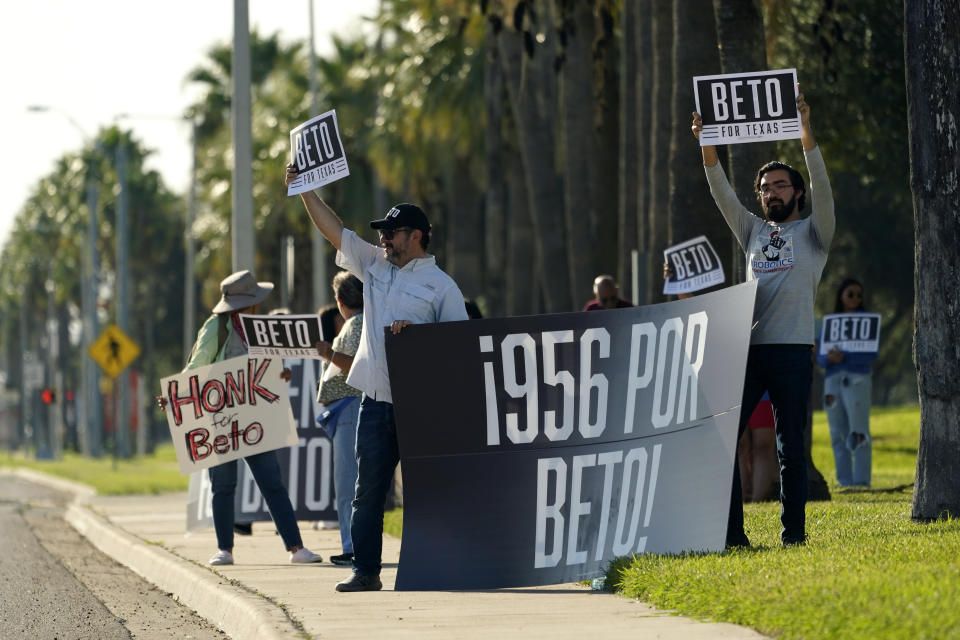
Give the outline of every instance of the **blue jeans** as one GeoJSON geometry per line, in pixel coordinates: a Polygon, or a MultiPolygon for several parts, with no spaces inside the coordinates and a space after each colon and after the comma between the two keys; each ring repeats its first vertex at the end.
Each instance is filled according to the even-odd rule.
{"type": "Polygon", "coordinates": [[[358,470],[355,497],[352,504],[351,533],[354,553],[353,566],[355,572],[364,575],[379,575],[381,567],[384,504],[393,480],[395,469],[399,461],[399,452],[393,407],[391,403],[375,400],[364,395],[361,401],[356,434],[356,455],[358,470]]]}
{"type": "MultiPolygon", "coordinates": [[[[780,468],[781,537],[784,542],[796,542],[805,540],[805,505],[807,498],[807,465],[804,440],[812,375],[811,345],[777,344],[751,346],[748,354],[737,442],[744,431],[749,418],[765,391],[769,392],[774,411],[777,451],[780,468]]],[[[737,544],[745,540],[742,491],[739,467],[735,458],[731,499],[727,533],[727,544],[737,544]]]]}
{"type": "Polygon", "coordinates": [[[341,408],[336,417],[336,428],[333,440],[334,472],[334,487],[342,547],[343,553],[353,553],[351,534],[352,503],[354,498],[357,477],[356,438],[358,413],[360,406],[360,396],[349,399],[341,408]]]}
{"type": "Polygon", "coordinates": [[[824,408],[827,415],[835,461],[837,482],[840,486],[859,485],[869,486],[871,482],[871,469],[872,447],[870,438],[869,423],[871,399],[872,375],[840,371],[827,377],[824,384],[824,408]],[[863,438],[858,438],[853,434],[859,434],[863,438]]]}
{"type": "MultiPolygon", "coordinates": [[[[272,518],[287,549],[302,546],[302,540],[292,505],[281,478],[280,468],[274,451],[268,451],[244,458],[269,509],[272,518]]],[[[214,526],[219,549],[232,549],[234,541],[234,515],[235,493],[238,476],[238,459],[208,469],[213,495],[212,501],[214,526]]]]}

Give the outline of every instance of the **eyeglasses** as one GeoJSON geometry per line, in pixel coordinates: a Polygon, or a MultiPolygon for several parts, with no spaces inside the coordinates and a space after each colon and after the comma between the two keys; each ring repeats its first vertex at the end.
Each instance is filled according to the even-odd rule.
{"type": "Polygon", "coordinates": [[[413,229],[408,227],[398,227],[394,229],[382,229],[378,231],[380,237],[387,240],[391,240],[397,232],[403,231],[408,233],[413,229]]]}
{"type": "Polygon", "coordinates": [[[779,181],[774,183],[761,185],[758,192],[761,196],[768,196],[773,193],[781,194],[788,188],[792,188],[794,186],[790,183],[785,181],[779,181]]]}

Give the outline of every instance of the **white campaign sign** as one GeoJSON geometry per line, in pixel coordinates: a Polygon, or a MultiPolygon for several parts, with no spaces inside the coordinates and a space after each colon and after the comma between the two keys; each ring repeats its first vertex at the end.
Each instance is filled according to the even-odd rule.
{"type": "Polygon", "coordinates": [[[252,357],[259,356],[275,356],[291,358],[321,359],[315,345],[323,339],[319,314],[285,315],[254,315],[240,314],[240,319],[248,346],[248,355],[252,357]]]}
{"type": "Polygon", "coordinates": [[[286,383],[279,377],[284,365],[280,358],[249,358],[241,356],[164,378],[161,382],[161,394],[166,400],[166,412],[172,440],[181,472],[185,474],[255,454],[297,444],[298,440],[286,383]]]}
{"type": "Polygon", "coordinates": [[[701,146],[770,141],[800,138],[800,120],[796,105],[796,69],[777,70],[693,77],[697,113],[702,117],[701,146]]]}
{"type": "Polygon", "coordinates": [[[350,175],[349,170],[337,124],[336,111],[331,110],[309,120],[290,131],[291,161],[296,167],[299,175],[288,187],[287,195],[291,196],[315,189],[350,175]]]}
{"type": "Polygon", "coordinates": [[[857,312],[851,313],[829,314],[824,316],[822,323],[820,339],[820,355],[826,355],[832,348],[836,347],[845,352],[876,353],[879,347],[879,338],[881,318],[880,314],[857,312]]]}
{"type": "Polygon", "coordinates": [[[719,256],[706,237],[702,235],[666,249],[664,253],[664,260],[671,267],[673,275],[664,282],[664,294],[673,295],[696,292],[724,282],[725,276],[719,256]]]}

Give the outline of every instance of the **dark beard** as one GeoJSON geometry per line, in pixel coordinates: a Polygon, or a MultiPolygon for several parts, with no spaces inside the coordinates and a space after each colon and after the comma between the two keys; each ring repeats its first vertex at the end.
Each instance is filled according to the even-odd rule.
{"type": "Polygon", "coordinates": [[[779,223],[784,221],[794,210],[796,202],[796,195],[794,194],[787,202],[781,205],[764,205],[764,213],[769,220],[779,223]]]}

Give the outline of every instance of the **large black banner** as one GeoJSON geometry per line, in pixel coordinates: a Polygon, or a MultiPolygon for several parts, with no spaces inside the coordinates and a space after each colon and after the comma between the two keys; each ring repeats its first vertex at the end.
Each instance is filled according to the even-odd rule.
{"type": "Polygon", "coordinates": [[[479,589],[562,583],[599,576],[614,557],[646,552],[719,551],[724,547],[737,430],[756,281],[697,297],[659,305],[586,313],[573,313],[409,326],[398,336],[387,334],[386,348],[398,430],[404,487],[404,527],[396,589],[479,589]]]}

